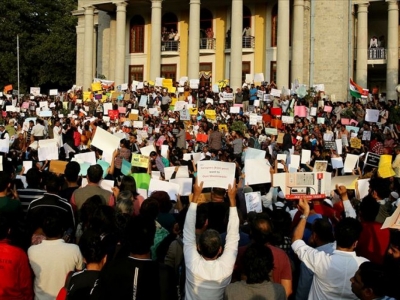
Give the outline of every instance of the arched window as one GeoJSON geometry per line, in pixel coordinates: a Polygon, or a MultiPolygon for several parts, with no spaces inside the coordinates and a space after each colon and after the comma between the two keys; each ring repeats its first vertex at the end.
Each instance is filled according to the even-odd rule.
{"type": "Polygon", "coordinates": [[[271,47],[276,47],[277,45],[277,36],[278,18],[278,8],[277,4],[273,7],[271,15],[271,47]]]}
{"type": "Polygon", "coordinates": [[[144,51],[144,27],[145,23],[143,17],[139,15],[135,15],[131,20],[130,25],[130,53],[143,53],[144,51]]]}
{"type": "Polygon", "coordinates": [[[176,15],[173,13],[169,12],[165,14],[164,14],[162,18],[162,27],[166,29],[169,33],[171,30],[177,31],[178,29],[178,19],[176,15]]]}
{"type": "Polygon", "coordinates": [[[247,27],[250,27],[251,29],[251,13],[250,9],[246,6],[243,6],[243,29],[247,27]]]}

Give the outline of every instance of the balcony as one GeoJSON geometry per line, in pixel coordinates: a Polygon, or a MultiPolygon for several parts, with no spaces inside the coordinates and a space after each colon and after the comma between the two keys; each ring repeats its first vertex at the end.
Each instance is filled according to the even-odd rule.
{"type": "Polygon", "coordinates": [[[216,39],[214,38],[200,38],[200,46],[199,44],[200,53],[215,53],[216,45],[216,39]]]}
{"type": "Polygon", "coordinates": [[[172,41],[172,40],[170,41],[162,42],[161,45],[161,54],[164,55],[179,55],[180,47],[180,41],[172,41]]]}
{"type": "MultiPolygon", "coordinates": [[[[255,37],[253,36],[243,36],[242,39],[242,48],[243,52],[251,52],[254,50],[255,46],[255,37]]],[[[226,37],[225,50],[230,50],[231,48],[231,39],[226,37]]]]}
{"type": "Polygon", "coordinates": [[[368,51],[368,60],[385,60],[386,58],[386,49],[384,48],[369,48],[368,51]]]}

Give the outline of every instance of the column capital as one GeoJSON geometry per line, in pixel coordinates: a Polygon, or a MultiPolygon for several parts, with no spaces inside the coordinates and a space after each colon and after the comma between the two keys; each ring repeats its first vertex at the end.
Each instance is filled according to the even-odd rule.
{"type": "Polygon", "coordinates": [[[368,12],[368,9],[369,3],[363,2],[364,3],[359,3],[357,4],[358,8],[358,11],[368,12]]]}
{"type": "Polygon", "coordinates": [[[294,2],[293,6],[304,6],[305,2],[304,4],[304,0],[294,0],[294,2]]]}
{"type": "Polygon", "coordinates": [[[127,2],[123,1],[121,2],[113,2],[113,3],[117,8],[117,9],[121,7],[122,8],[127,8],[125,7],[129,4],[127,2]]]}
{"type": "Polygon", "coordinates": [[[201,4],[201,0],[190,0],[189,4],[201,4]]]}
{"type": "Polygon", "coordinates": [[[162,4],[163,0],[150,0],[150,1],[152,5],[151,7],[154,8],[161,8],[162,6],[162,4]]]}
{"type": "Polygon", "coordinates": [[[93,6],[86,6],[82,8],[84,9],[84,14],[93,14],[95,7],[93,6]]]}

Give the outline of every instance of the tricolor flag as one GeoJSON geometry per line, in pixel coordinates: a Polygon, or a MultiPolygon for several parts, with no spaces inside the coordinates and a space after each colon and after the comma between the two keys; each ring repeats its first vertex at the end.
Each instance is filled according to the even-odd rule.
{"type": "Polygon", "coordinates": [[[352,97],[359,98],[368,96],[369,90],[367,89],[363,89],[361,86],[357,85],[350,77],[349,87],[350,89],[350,93],[352,97]]]}

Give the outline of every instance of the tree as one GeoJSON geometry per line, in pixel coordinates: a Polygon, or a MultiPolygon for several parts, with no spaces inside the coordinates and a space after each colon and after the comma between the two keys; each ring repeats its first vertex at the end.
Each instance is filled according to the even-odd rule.
{"type": "Polygon", "coordinates": [[[71,13],[77,6],[77,0],[8,0],[0,2],[0,9],[2,13],[0,17],[0,39],[1,43],[0,52],[0,88],[10,83],[17,87],[17,59],[16,38],[19,34],[20,60],[20,92],[29,92],[29,86],[40,86],[43,92],[51,88],[67,88],[74,84],[75,78],[76,54],[76,33],[75,28],[77,21],[71,13]]]}

